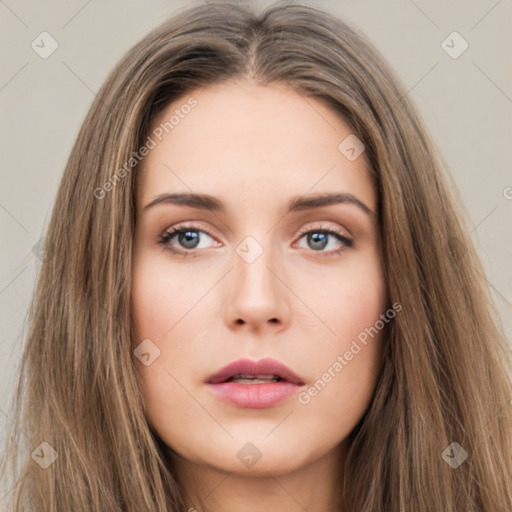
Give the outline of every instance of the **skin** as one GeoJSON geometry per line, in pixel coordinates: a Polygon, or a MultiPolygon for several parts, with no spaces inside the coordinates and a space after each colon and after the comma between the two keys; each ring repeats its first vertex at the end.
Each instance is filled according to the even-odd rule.
{"type": "Polygon", "coordinates": [[[238,408],[213,396],[205,381],[213,372],[240,358],[276,358],[301,376],[306,383],[301,390],[308,390],[350,347],[353,340],[387,310],[377,219],[350,202],[285,214],[285,207],[292,196],[328,192],[349,192],[376,213],[377,197],[364,154],[350,162],[337,147],[352,131],[339,115],[317,99],[305,98],[284,84],[263,86],[244,80],[197,89],[169,105],[154,122],[153,128],[165,121],[192,96],[199,102],[144,158],[138,177],[132,299],[135,347],[148,338],[161,352],[148,367],[136,361],[147,416],[176,461],[179,479],[188,496],[191,509],[230,512],[272,510],[332,512],[338,504],[342,462],[347,448],[346,439],[367,409],[375,387],[384,342],[381,330],[305,405],[295,395],[272,407],[260,409],[238,408]],[[166,203],[143,209],[161,193],[192,192],[213,195],[225,204],[226,213],[212,212],[166,203]],[[184,224],[213,233],[193,232],[200,240],[196,249],[176,236],[166,245],[194,254],[181,258],[158,242],[162,233],[184,224]],[[334,252],[344,245],[333,235],[326,235],[327,247],[316,244],[300,231],[318,233],[320,227],[337,230],[355,243],[338,254],[334,252]],[[235,250],[248,235],[255,239],[264,252],[249,264],[235,250]],[[248,468],[236,454],[250,441],[261,453],[260,461],[248,468]]]}

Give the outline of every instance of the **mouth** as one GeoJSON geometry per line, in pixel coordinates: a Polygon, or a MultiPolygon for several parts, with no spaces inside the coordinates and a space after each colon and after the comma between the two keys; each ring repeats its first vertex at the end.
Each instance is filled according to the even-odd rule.
{"type": "Polygon", "coordinates": [[[209,377],[206,382],[216,397],[232,405],[243,408],[262,408],[275,406],[297,392],[299,388],[305,384],[304,380],[289,368],[277,360],[267,358],[257,361],[253,361],[249,359],[240,359],[226,366],[209,377]]]}
{"type": "Polygon", "coordinates": [[[289,368],[275,359],[267,358],[257,361],[253,361],[249,359],[240,359],[231,363],[209,377],[206,383],[217,384],[224,382],[233,382],[243,384],[262,384],[272,382],[280,382],[284,381],[299,385],[304,385],[304,380],[289,368]]]}
{"type": "Polygon", "coordinates": [[[236,375],[238,376],[231,377],[224,382],[232,382],[242,384],[246,384],[250,385],[257,384],[265,384],[271,382],[279,382],[283,380],[281,377],[275,375],[269,376],[271,375],[259,375],[255,376],[249,375],[236,375]]]}

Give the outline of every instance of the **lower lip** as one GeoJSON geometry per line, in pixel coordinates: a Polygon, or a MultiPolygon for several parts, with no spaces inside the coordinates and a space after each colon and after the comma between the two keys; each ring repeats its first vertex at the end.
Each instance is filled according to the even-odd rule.
{"type": "Polygon", "coordinates": [[[265,408],[274,406],[295,394],[301,386],[285,381],[277,382],[257,384],[243,384],[230,382],[226,382],[215,384],[208,384],[217,397],[226,402],[242,408],[265,408]]]}

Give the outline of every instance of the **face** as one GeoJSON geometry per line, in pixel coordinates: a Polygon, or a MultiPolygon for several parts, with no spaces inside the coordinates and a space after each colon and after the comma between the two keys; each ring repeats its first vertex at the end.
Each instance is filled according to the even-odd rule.
{"type": "Polygon", "coordinates": [[[364,158],[349,126],[331,109],[316,99],[304,98],[285,85],[260,86],[243,80],[196,90],[169,105],[154,122],[150,135],[153,141],[139,171],[132,296],[136,365],[148,419],[164,442],[183,460],[227,471],[251,474],[283,474],[337,453],[369,405],[375,385],[383,344],[383,321],[386,303],[376,212],[377,196],[364,158]],[[242,358],[246,364],[219,371],[242,358]],[[329,194],[339,194],[333,201],[318,200],[329,194]]]}

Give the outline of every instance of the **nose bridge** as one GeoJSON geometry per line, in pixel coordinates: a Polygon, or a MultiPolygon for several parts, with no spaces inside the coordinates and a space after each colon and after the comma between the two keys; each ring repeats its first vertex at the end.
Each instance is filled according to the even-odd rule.
{"type": "Polygon", "coordinates": [[[267,322],[283,322],[285,318],[286,304],[283,287],[274,274],[279,274],[277,247],[273,247],[271,243],[272,238],[262,230],[261,234],[249,235],[242,240],[235,249],[232,277],[231,290],[227,308],[228,320],[237,324],[244,323],[250,324],[254,327],[267,322]]]}
{"type": "Polygon", "coordinates": [[[275,285],[272,272],[268,269],[272,269],[276,260],[275,253],[277,249],[270,244],[271,237],[264,234],[257,235],[248,235],[239,243],[235,250],[236,254],[234,265],[236,284],[238,290],[253,295],[255,299],[257,296],[266,297],[275,292],[275,285]]]}

